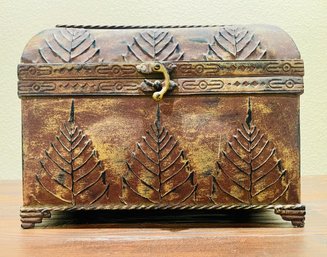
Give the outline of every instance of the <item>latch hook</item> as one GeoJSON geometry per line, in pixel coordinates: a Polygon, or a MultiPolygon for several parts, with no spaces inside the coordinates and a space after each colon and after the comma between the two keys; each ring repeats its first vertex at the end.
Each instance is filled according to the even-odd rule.
{"type": "Polygon", "coordinates": [[[164,94],[169,90],[170,86],[170,76],[168,71],[166,67],[162,63],[158,62],[149,62],[147,63],[143,63],[136,66],[138,72],[145,74],[158,73],[162,73],[164,77],[164,79],[162,87],[160,91],[156,92],[153,93],[152,97],[155,101],[159,101],[163,99],[164,94]]]}

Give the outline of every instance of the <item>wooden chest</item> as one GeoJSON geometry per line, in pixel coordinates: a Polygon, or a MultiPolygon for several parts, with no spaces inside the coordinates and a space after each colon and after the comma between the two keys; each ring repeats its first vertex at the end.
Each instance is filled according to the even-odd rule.
{"type": "Polygon", "coordinates": [[[61,26],[41,32],[30,40],[23,53],[18,69],[18,92],[22,105],[23,164],[23,206],[21,210],[22,228],[29,228],[51,216],[51,211],[108,210],[130,210],[131,216],[135,209],[191,210],[272,209],[284,219],[299,227],[304,225],[305,208],[300,202],[300,166],[299,97],[303,92],[303,62],[296,46],[290,37],[282,30],[273,26],[253,25],[249,26],[180,26],[173,27],[61,26]]]}

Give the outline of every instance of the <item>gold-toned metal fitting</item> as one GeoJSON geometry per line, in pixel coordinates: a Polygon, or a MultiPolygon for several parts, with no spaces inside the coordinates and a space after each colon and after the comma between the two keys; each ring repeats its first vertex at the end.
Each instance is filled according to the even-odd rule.
{"type": "Polygon", "coordinates": [[[169,90],[171,82],[169,73],[165,65],[159,62],[146,62],[148,63],[143,63],[136,66],[136,69],[141,73],[145,74],[158,73],[162,73],[164,77],[164,81],[161,84],[161,90],[153,93],[152,97],[155,101],[159,101],[163,99],[164,94],[169,90]]]}

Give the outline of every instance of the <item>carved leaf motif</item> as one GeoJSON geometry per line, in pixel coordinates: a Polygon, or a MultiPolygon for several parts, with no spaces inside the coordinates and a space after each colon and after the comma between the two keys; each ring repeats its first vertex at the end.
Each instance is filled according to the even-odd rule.
{"type": "Polygon", "coordinates": [[[45,40],[45,46],[39,49],[39,52],[43,60],[47,63],[84,63],[88,62],[94,58],[98,54],[100,49],[95,46],[95,40],[92,36],[89,31],[85,29],[80,29],[66,28],[64,29],[58,29],[53,32],[51,37],[45,40]]]}
{"type": "Polygon", "coordinates": [[[221,28],[218,32],[218,34],[214,36],[214,40],[212,44],[208,44],[208,51],[204,58],[207,60],[258,60],[263,58],[267,50],[261,47],[261,42],[254,33],[244,28],[231,26],[227,26],[221,28]]]}
{"type": "Polygon", "coordinates": [[[238,129],[232,140],[227,143],[227,150],[222,152],[222,158],[217,164],[217,168],[218,172],[217,177],[213,176],[212,191],[212,201],[216,203],[222,200],[228,202],[233,201],[244,204],[257,204],[268,203],[272,204],[278,201],[285,194],[289,187],[286,170],[282,168],[281,160],[276,158],[276,150],[270,141],[266,139],[264,134],[254,124],[253,126],[251,103],[249,98],[248,114],[247,112],[246,122],[242,124],[242,128],[238,129]]]}
{"type": "Polygon", "coordinates": [[[61,202],[73,205],[86,204],[92,204],[98,201],[104,196],[108,194],[109,186],[106,179],[106,170],[102,168],[102,163],[97,157],[97,152],[92,146],[92,142],[75,123],[74,112],[74,100],[72,103],[69,121],[64,123],[60,129],[60,132],[55,141],[50,144],[49,150],[46,150],[44,159],[40,162],[41,168],[40,173],[36,175],[36,179],[42,189],[61,202]]]}
{"type": "Polygon", "coordinates": [[[183,57],[184,53],[180,49],[179,43],[175,41],[174,37],[170,33],[166,31],[161,31],[152,30],[148,31],[143,31],[133,38],[134,40],[132,44],[127,44],[127,53],[122,56],[126,62],[141,61],[178,61],[183,57]]]}
{"type": "Polygon", "coordinates": [[[126,175],[122,177],[122,195],[121,200],[126,204],[138,204],[146,202],[174,205],[194,200],[197,187],[195,181],[195,173],[190,168],[189,162],[185,157],[183,151],[178,148],[178,143],[169,133],[166,128],[161,126],[159,105],[158,105],[156,121],[147,132],[146,136],[142,137],[142,142],[137,144],[136,151],[132,153],[131,159],[127,164],[127,171],[126,175]]]}

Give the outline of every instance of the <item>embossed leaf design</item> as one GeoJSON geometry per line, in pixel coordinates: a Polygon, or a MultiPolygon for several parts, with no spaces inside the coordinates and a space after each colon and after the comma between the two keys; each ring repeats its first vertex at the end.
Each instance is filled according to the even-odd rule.
{"type": "Polygon", "coordinates": [[[95,40],[88,30],[82,29],[65,28],[55,30],[50,37],[45,40],[45,46],[39,49],[39,52],[43,60],[47,63],[84,63],[88,62],[94,58],[95,56],[99,54],[99,49],[95,45],[95,40]]]}
{"type": "Polygon", "coordinates": [[[208,44],[208,51],[204,58],[207,60],[247,60],[245,59],[254,60],[258,60],[263,58],[267,50],[261,47],[261,42],[254,33],[246,29],[246,28],[230,26],[226,26],[221,28],[218,32],[218,34],[214,36],[214,40],[212,44],[208,44]]]}
{"type": "Polygon", "coordinates": [[[122,195],[121,200],[126,204],[155,203],[174,205],[194,200],[197,187],[195,181],[195,173],[190,168],[189,162],[185,157],[183,151],[178,148],[178,143],[161,124],[160,117],[160,110],[158,105],[156,121],[147,132],[146,136],[142,137],[142,142],[137,144],[136,151],[132,153],[131,159],[127,164],[127,171],[126,175],[122,177],[122,195]]]}
{"type": "Polygon", "coordinates": [[[161,31],[152,30],[148,31],[143,31],[133,38],[134,40],[132,44],[127,44],[127,53],[123,57],[126,62],[141,61],[177,61],[182,58],[184,53],[180,49],[179,43],[175,41],[174,37],[170,33],[166,31],[161,31]]]}
{"type": "Polygon", "coordinates": [[[74,205],[85,204],[93,204],[108,194],[109,186],[106,179],[106,170],[102,168],[102,163],[97,157],[97,152],[92,146],[92,142],[75,123],[74,112],[74,100],[72,103],[69,121],[64,123],[60,129],[60,134],[56,136],[56,140],[50,144],[49,150],[46,150],[44,159],[40,162],[41,168],[40,173],[36,175],[36,179],[41,188],[61,202],[74,205]]]}
{"type": "Polygon", "coordinates": [[[266,139],[264,134],[253,124],[252,116],[251,103],[249,98],[248,111],[245,124],[243,123],[241,129],[238,129],[232,140],[227,145],[227,150],[222,152],[222,159],[217,163],[218,173],[217,177],[213,176],[212,199],[214,203],[235,201],[236,203],[251,204],[258,204],[267,203],[272,204],[278,201],[285,194],[289,187],[286,170],[282,168],[281,160],[276,158],[276,150],[270,141],[266,139]]]}

